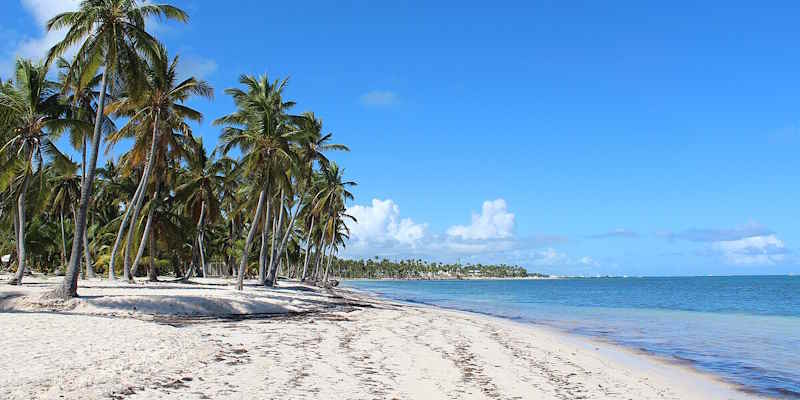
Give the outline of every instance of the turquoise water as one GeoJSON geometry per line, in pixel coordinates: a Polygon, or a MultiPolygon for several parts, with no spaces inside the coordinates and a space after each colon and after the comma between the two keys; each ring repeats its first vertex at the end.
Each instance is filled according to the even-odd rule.
{"type": "Polygon", "coordinates": [[[715,374],[755,392],[782,398],[800,398],[800,276],[750,276],[744,277],[597,278],[552,280],[429,281],[345,281],[343,286],[371,292],[391,299],[432,305],[487,314],[527,322],[546,324],[580,334],[599,337],[661,356],[693,364],[698,369],[715,374]]]}

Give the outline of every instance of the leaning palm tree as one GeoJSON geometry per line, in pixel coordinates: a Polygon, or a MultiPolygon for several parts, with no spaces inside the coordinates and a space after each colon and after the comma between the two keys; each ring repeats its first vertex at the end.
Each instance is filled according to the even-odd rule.
{"type": "Polygon", "coordinates": [[[288,80],[277,80],[271,83],[266,76],[257,77],[242,75],[239,81],[247,90],[235,88],[227,89],[226,93],[232,96],[237,107],[236,111],[213,122],[224,127],[221,139],[223,143],[221,149],[225,154],[237,146],[243,153],[240,165],[240,172],[251,178],[251,193],[258,193],[258,200],[248,235],[242,253],[237,280],[237,289],[242,290],[245,271],[247,264],[250,247],[260,224],[265,200],[270,192],[270,181],[275,178],[280,179],[286,174],[275,173],[279,165],[296,162],[296,155],[291,147],[292,143],[298,140],[302,132],[292,124],[286,112],[295,102],[283,102],[282,93],[287,84],[288,80]]]}
{"type": "MultiPolygon", "coordinates": [[[[85,75],[94,75],[102,66],[103,72],[92,139],[92,148],[85,177],[83,181],[78,215],[75,224],[75,232],[84,232],[101,137],[101,127],[109,78],[126,76],[126,81],[130,86],[141,81],[141,69],[140,53],[149,58],[154,57],[158,50],[157,40],[146,31],[145,22],[148,17],[155,16],[186,22],[188,18],[187,14],[178,8],[167,5],[143,4],[136,0],[83,0],[77,11],[61,13],[46,23],[48,31],[66,28],[67,32],[63,40],[48,51],[47,62],[50,63],[74,46],[79,46],[73,65],[73,70],[80,65],[86,66],[83,70],[85,75]]],[[[82,240],[74,240],[67,271],[63,285],[56,289],[54,295],[66,298],[77,296],[77,287],[82,246],[82,240]]]]}
{"type": "MultiPolygon", "coordinates": [[[[185,105],[185,102],[194,96],[213,98],[213,89],[204,81],[191,77],[182,81],[177,81],[178,56],[170,59],[164,47],[159,45],[158,53],[151,61],[144,80],[142,92],[135,96],[124,96],[108,106],[109,110],[115,113],[129,118],[128,124],[110,136],[109,143],[113,145],[123,138],[132,137],[137,139],[138,144],[146,143],[149,137],[149,149],[146,154],[135,155],[135,150],[145,148],[135,145],[132,160],[141,159],[141,155],[147,160],[138,188],[121,222],[117,238],[111,254],[110,266],[114,264],[116,252],[129,219],[136,222],[144,200],[146,188],[149,182],[154,164],[158,156],[164,149],[157,146],[170,142],[162,140],[162,134],[175,130],[187,133],[191,131],[186,120],[202,122],[202,113],[185,105]]],[[[123,274],[126,281],[132,279],[130,272],[131,265],[129,258],[135,224],[129,231],[125,249],[123,274]]]]}
{"type": "Polygon", "coordinates": [[[64,107],[59,98],[59,91],[56,83],[47,79],[48,69],[46,65],[37,65],[28,60],[19,59],[16,63],[16,77],[13,85],[0,85],[0,120],[12,133],[0,150],[3,162],[0,168],[0,190],[11,189],[15,191],[17,200],[16,235],[18,263],[18,271],[11,283],[21,284],[25,268],[25,222],[26,196],[31,179],[36,175],[43,177],[44,155],[61,155],[53,142],[64,129],[69,128],[79,129],[78,122],[61,118],[64,112],[64,107]]]}

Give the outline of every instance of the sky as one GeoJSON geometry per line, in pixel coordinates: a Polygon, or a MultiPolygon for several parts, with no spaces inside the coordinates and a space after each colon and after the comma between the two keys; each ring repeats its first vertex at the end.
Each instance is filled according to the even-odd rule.
{"type": "MultiPolygon", "coordinates": [[[[296,113],[312,109],[335,139],[353,149],[350,153],[330,154],[358,184],[347,210],[360,221],[350,226],[351,238],[344,257],[420,258],[432,261],[518,264],[532,271],[566,275],[695,275],[800,273],[800,234],[798,201],[800,197],[800,2],[774,1],[767,5],[741,1],[671,2],[611,1],[474,2],[470,1],[295,1],[291,2],[172,0],[191,15],[187,25],[152,20],[148,28],[181,59],[182,73],[207,79],[216,89],[215,100],[191,102],[207,117],[194,131],[208,144],[216,143],[220,131],[209,122],[233,109],[223,90],[235,86],[241,73],[291,79],[286,96],[297,101],[296,113]]],[[[76,0],[5,0],[0,20],[0,77],[9,76],[15,56],[40,57],[57,40],[60,32],[44,33],[44,22],[57,13],[77,6],[76,0]]]]}

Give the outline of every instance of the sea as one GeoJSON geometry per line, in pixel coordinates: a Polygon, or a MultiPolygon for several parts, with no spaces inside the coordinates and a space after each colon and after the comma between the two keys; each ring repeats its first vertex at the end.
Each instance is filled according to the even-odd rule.
{"type": "Polygon", "coordinates": [[[343,281],[342,285],[394,300],[435,306],[484,314],[529,323],[542,324],[577,334],[599,338],[682,363],[688,363],[699,370],[716,375],[749,391],[777,398],[800,398],[800,276],[727,276],[714,277],[577,278],[536,280],[374,281],[343,281]]]}

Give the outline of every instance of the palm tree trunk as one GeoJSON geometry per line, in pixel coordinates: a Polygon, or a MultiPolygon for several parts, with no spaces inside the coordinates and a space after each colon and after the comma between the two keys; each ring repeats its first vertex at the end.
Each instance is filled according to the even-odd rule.
{"type": "Polygon", "coordinates": [[[20,193],[17,200],[17,219],[18,223],[17,238],[17,242],[18,252],[17,250],[18,264],[17,271],[14,279],[10,283],[18,285],[22,284],[25,268],[25,244],[24,240],[25,236],[25,196],[27,189],[29,179],[26,170],[20,193]]]}
{"type": "Polygon", "coordinates": [[[28,190],[28,176],[26,171],[25,176],[22,180],[22,188],[20,189],[19,196],[17,199],[17,213],[19,221],[19,230],[17,233],[17,274],[11,282],[17,285],[22,285],[22,278],[25,274],[25,194],[28,190]]]}
{"type": "MultiPolygon", "coordinates": [[[[15,250],[13,256],[18,258],[19,248],[19,215],[15,206],[12,210],[14,230],[14,234],[15,250]]],[[[9,283],[14,284],[16,280],[12,279],[9,283]]],[[[12,262],[13,261],[9,260],[9,269],[12,262]]]]}
{"type": "Polygon", "coordinates": [[[315,217],[312,213],[312,218],[310,227],[307,236],[306,243],[307,241],[307,246],[302,275],[300,281],[304,282],[306,278],[307,270],[308,266],[309,254],[311,251],[311,235],[313,230],[315,219],[315,217]]]}
{"type": "Polygon", "coordinates": [[[197,247],[193,245],[192,248],[191,261],[190,259],[189,267],[187,268],[185,273],[182,279],[182,281],[188,281],[194,273],[194,270],[196,266],[197,251],[197,247]]]}
{"type": "Polygon", "coordinates": [[[268,195],[266,203],[266,216],[265,216],[261,233],[261,247],[259,257],[259,282],[264,283],[266,279],[266,259],[267,249],[267,239],[269,228],[270,215],[271,207],[271,197],[268,195]]]}
{"type": "Polygon", "coordinates": [[[116,257],[124,234],[131,216],[133,206],[142,194],[144,187],[144,181],[140,179],[140,182],[134,194],[128,203],[116,237],[111,253],[109,264],[108,276],[110,280],[115,280],[114,269],[116,257]]]}
{"type": "MultiPolygon", "coordinates": [[[[101,123],[105,105],[105,96],[108,84],[108,71],[106,67],[103,73],[93,135],[92,148],[86,178],[82,184],[79,212],[74,232],[83,232],[86,228],[86,222],[89,203],[90,199],[101,138],[101,123]]],[[[73,240],[73,245],[67,272],[63,284],[53,292],[54,295],[65,299],[77,296],[77,289],[82,242],[81,240],[73,240]]]]}
{"type": "MultiPolygon", "coordinates": [[[[139,264],[144,253],[144,250],[148,242],[148,238],[151,228],[152,221],[155,209],[155,201],[153,201],[150,205],[146,222],[142,236],[133,265],[129,273],[129,280],[132,281],[138,269],[139,264]]],[[[157,199],[157,194],[158,190],[156,190],[156,194],[153,195],[153,200],[157,199]]]]}
{"type": "Polygon", "coordinates": [[[316,245],[316,250],[314,256],[314,269],[312,275],[312,280],[316,281],[318,278],[319,263],[320,255],[321,251],[324,251],[324,243],[322,240],[322,233],[319,240],[316,245]]]}
{"type": "Polygon", "coordinates": [[[157,112],[154,120],[151,146],[147,164],[143,173],[140,184],[143,185],[141,196],[136,200],[131,217],[131,226],[128,233],[123,259],[123,280],[131,280],[130,271],[130,256],[135,228],[136,222],[143,203],[144,196],[144,192],[151,175],[156,156],[156,148],[157,142],[160,137],[158,127],[160,116],[160,110],[157,112]]]}
{"type": "Polygon", "coordinates": [[[232,245],[234,238],[238,237],[238,233],[236,229],[235,222],[235,216],[231,212],[230,228],[229,232],[230,238],[226,246],[227,250],[226,257],[226,276],[232,276],[234,272],[235,264],[234,258],[231,254],[232,245]]]}
{"type": "Polygon", "coordinates": [[[335,246],[332,243],[329,248],[330,249],[329,251],[327,263],[324,274],[323,281],[323,285],[327,284],[331,262],[335,246]]]}
{"type": "Polygon", "coordinates": [[[207,278],[207,274],[205,261],[205,257],[203,245],[203,236],[202,229],[204,220],[205,208],[205,203],[204,200],[201,204],[201,213],[199,218],[197,227],[198,231],[197,242],[198,242],[200,258],[201,270],[203,278],[207,278]]]}
{"type": "Polygon", "coordinates": [[[63,205],[60,209],[60,225],[62,241],[61,268],[66,268],[66,237],[64,228],[64,224],[63,205]]]}
{"type": "Polygon", "coordinates": [[[277,224],[273,226],[273,230],[272,245],[270,255],[269,266],[267,271],[267,275],[266,282],[269,286],[272,286],[274,281],[274,263],[279,259],[279,255],[277,254],[276,241],[275,243],[276,238],[279,234],[282,225],[284,210],[284,190],[282,189],[280,193],[280,207],[278,216],[277,224]]]}
{"type": "MultiPolygon", "coordinates": [[[[296,207],[295,211],[291,217],[289,223],[279,244],[278,251],[275,258],[279,259],[283,253],[288,242],[288,238],[291,234],[294,223],[298,214],[300,210],[300,203],[296,207]]],[[[270,286],[274,286],[277,279],[278,273],[277,269],[278,265],[276,265],[272,268],[276,269],[269,275],[273,278],[268,282],[270,286]]],[[[287,267],[288,269],[288,262],[287,267]]]]}
{"type": "Polygon", "coordinates": [[[90,252],[88,240],[88,227],[84,232],[83,237],[83,241],[84,255],[86,266],[86,275],[88,279],[92,279],[96,277],[90,252]]]}
{"type": "Polygon", "coordinates": [[[265,193],[265,189],[260,192],[258,203],[250,230],[246,240],[245,245],[242,251],[242,257],[240,263],[237,280],[237,290],[243,290],[243,283],[245,271],[247,265],[249,249],[257,231],[264,203],[265,193]]]}
{"type": "Polygon", "coordinates": [[[155,263],[156,250],[155,245],[156,244],[155,237],[155,233],[149,235],[149,264],[148,277],[149,281],[154,282],[158,281],[156,268],[155,263]]]}
{"type": "Polygon", "coordinates": [[[321,265],[324,260],[324,256],[327,250],[327,245],[324,240],[324,232],[321,236],[321,248],[318,249],[317,253],[317,257],[315,271],[314,275],[315,281],[319,281],[321,277],[322,273],[321,265]]]}
{"type": "MultiPolygon", "coordinates": [[[[84,255],[86,266],[86,276],[88,279],[92,279],[96,277],[88,243],[88,226],[91,225],[87,223],[82,236],[84,255]]],[[[86,134],[85,131],[82,135],[82,165],[81,185],[86,177],[86,161],[87,141],[86,134]]],[[[73,218],[75,218],[75,214],[74,205],[72,206],[73,214],[73,218]]],[[[111,272],[113,277],[113,273],[111,272]]]]}

